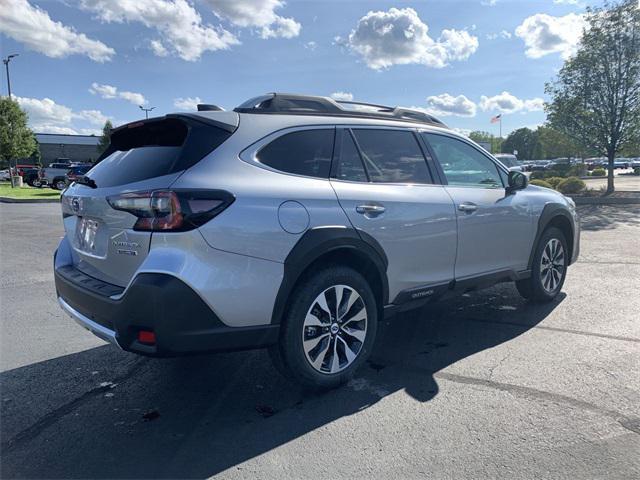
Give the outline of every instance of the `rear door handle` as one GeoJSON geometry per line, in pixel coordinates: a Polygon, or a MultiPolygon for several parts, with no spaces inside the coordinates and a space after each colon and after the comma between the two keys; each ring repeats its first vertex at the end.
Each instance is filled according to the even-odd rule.
{"type": "Polygon", "coordinates": [[[464,202],[458,205],[458,210],[467,213],[471,213],[475,212],[478,208],[478,207],[475,203],[469,202],[464,202]]]}
{"type": "Polygon", "coordinates": [[[378,204],[364,204],[356,206],[356,212],[364,215],[368,217],[375,217],[380,215],[385,212],[385,206],[378,204]]]}

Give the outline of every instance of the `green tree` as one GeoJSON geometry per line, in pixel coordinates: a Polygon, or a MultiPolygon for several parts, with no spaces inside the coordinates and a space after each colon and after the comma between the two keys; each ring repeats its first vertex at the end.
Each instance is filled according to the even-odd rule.
{"type": "Polygon", "coordinates": [[[110,120],[106,120],[102,130],[102,135],[100,138],[97,148],[100,155],[106,150],[109,145],[111,136],[111,131],[113,130],[113,126],[110,120]]]}
{"type": "Polygon", "coordinates": [[[503,139],[499,138],[488,132],[484,131],[474,131],[469,134],[470,139],[476,142],[487,143],[491,146],[490,153],[496,153],[500,152],[501,146],[503,139]]]}
{"type": "Polygon", "coordinates": [[[542,153],[542,157],[548,159],[566,157],[579,157],[583,158],[590,152],[586,152],[584,147],[579,145],[564,133],[548,125],[539,126],[536,131],[541,147],[542,153]]]}
{"type": "Polygon", "coordinates": [[[552,100],[546,107],[549,120],[553,127],[578,141],[583,146],[607,156],[609,164],[607,193],[614,192],[613,162],[616,154],[635,142],[640,134],[640,11],[637,0],[626,0],[615,3],[606,2],[602,9],[588,9],[586,17],[588,25],[584,32],[576,54],[565,62],[556,79],[545,87],[552,100]]]}
{"type": "Polygon", "coordinates": [[[502,144],[501,152],[506,153],[512,153],[517,150],[517,156],[519,160],[529,160],[541,158],[542,154],[541,145],[537,133],[528,128],[520,128],[510,133],[502,144]]]}
{"type": "Polygon", "coordinates": [[[28,115],[22,110],[17,102],[12,100],[7,97],[0,97],[0,158],[4,164],[10,164],[10,161],[29,157],[38,151],[36,139],[33,133],[28,127],[28,115]]]}

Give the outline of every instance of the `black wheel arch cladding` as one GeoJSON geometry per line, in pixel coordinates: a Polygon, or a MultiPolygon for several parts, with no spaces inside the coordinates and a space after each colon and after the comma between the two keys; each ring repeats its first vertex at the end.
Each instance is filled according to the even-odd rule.
{"type": "Polygon", "coordinates": [[[375,272],[379,278],[382,297],[382,307],[388,303],[389,288],[387,275],[388,259],[383,249],[375,239],[366,233],[352,228],[338,227],[325,227],[321,228],[313,228],[304,233],[290,252],[284,262],[284,276],[276,298],[272,315],[272,324],[279,324],[284,316],[289,297],[301,277],[314,262],[329,254],[343,253],[357,259],[363,260],[375,267],[375,272]]]}
{"type": "Polygon", "coordinates": [[[558,203],[548,203],[544,208],[538,219],[537,229],[528,262],[528,268],[531,270],[535,254],[539,241],[545,231],[550,225],[557,226],[565,235],[569,254],[568,256],[570,260],[573,256],[574,242],[574,221],[570,213],[565,205],[558,203]]]}

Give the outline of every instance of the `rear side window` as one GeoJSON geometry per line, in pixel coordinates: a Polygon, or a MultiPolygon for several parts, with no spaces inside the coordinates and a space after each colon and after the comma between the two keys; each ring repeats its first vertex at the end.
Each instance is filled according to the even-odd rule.
{"type": "Polygon", "coordinates": [[[111,187],[140,181],[176,172],[190,167],[225,141],[232,134],[218,127],[194,122],[191,126],[179,119],[171,118],[136,124],[134,126],[117,131],[112,135],[111,143],[105,157],[86,173],[100,187],[111,187]]]}
{"type": "Polygon", "coordinates": [[[330,171],[335,131],[334,129],[312,129],[293,132],[279,137],[261,149],[256,156],[259,162],[272,168],[284,172],[299,175],[321,178],[328,178],[330,171]]]}
{"type": "Polygon", "coordinates": [[[408,131],[371,129],[357,129],[353,132],[360,148],[362,158],[371,182],[399,183],[432,183],[424,156],[413,133],[408,131]]]}

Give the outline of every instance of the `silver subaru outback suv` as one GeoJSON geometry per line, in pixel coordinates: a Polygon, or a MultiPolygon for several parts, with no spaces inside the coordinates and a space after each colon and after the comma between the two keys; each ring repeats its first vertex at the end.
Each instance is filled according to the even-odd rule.
{"type": "Polygon", "coordinates": [[[317,388],[335,387],[349,378],[370,355],[380,320],[432,301],[504,281],[514,281],[523,297],[535,302],[551,301],[563,287],[568,266],[578,258],[579,228],[574,202],[555,191],[529,185],[523,173],[511,171],[481,148],[426,113],[405,109],[289,94],[269,94],[249,100],[231,112],[203,104],[197,113],[180,113],[128,124],[114,130],[110,145],[92,169],[65,190],[61,198],[65,234],[53,259],[59,305],[87,330],[124,350],[154,357],[267,347],[276,366],[285,374],[306,386],[317,388]]]}

